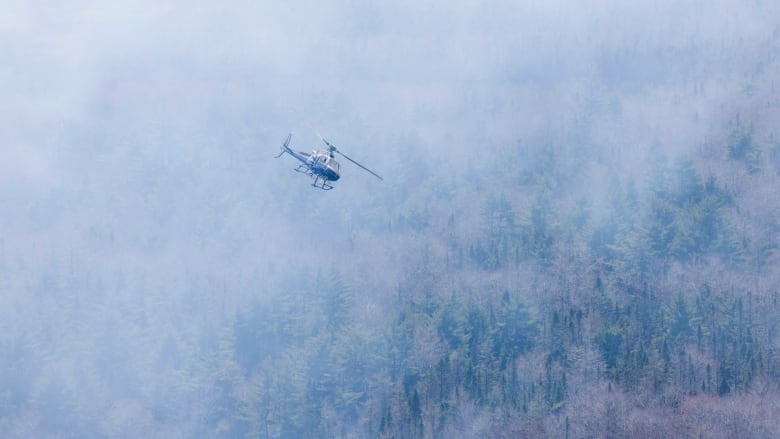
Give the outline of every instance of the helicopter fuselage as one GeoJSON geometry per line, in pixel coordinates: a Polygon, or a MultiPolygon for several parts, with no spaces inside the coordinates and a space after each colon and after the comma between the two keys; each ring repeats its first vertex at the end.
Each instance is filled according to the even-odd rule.
{"type": "Polygon", "coordinates": [[[294,171],[309,175],[315,179],[312,185],[320,189],[329,190],[334,187],[329,183],[339,180],[340,176],[340,164],[327,152],[315,150],[311,153],[299,152],[293,150],[285,146],[284,151],[291,155],[302,163],[294,171]]]}
{"type": "Polygon", "coordinates": [[[281,147],[282,151],[275,157],[279,157],[286,152],[301,162],[295,170],[295,171],[306,174],[314,178],[313,186],[325,190],[334,189],[330,183],[339,180],[340,176],[340,163],[334,159],[334,153],[339,154],[348,160],[381,180],[382,177],[359,163],[350,158],[327,141],[322,139],[330,149],[326,150],[314,150],[310,153],[294,151],[289,145],[292,134],[288,134],[287,138],[281,147]]]}
{"type": "Polygon", "coordinates": [[[329,153],[320,151],[313,151],[308,157],[308,166],[312,173],[328,181],[337,181],[340,177],[340,165],[329,153]]]}

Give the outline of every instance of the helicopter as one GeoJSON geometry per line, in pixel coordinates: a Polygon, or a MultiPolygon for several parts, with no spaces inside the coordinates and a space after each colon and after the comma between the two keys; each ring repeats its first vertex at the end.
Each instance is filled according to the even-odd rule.
{"type": "Polygon", "coordinates": [[[286,152],[301,162],[294,170],[298,172],[306,174],[314,178],[313,187],[324,190],[332,190],[334,187],[331,183],[340,179],[340,164],[334,159],[334,153],[337,153],[351,162],[383,181],[383,178],[371,170],[352,159],[340,151],[332,144],[320,136],[319,137],[327,146],[328,150],[313,150],[311,153],[299,152],[294,151],[289,145],[293,133],[290,133],[281,147],[282,151],[274,158],[278,158],[286,152]]]}

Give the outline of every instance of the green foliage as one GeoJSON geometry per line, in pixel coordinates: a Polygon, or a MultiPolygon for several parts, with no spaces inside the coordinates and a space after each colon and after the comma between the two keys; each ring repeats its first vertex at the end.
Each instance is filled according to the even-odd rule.
{"type": "Polygon", "coordinates": [[[718,187],[717,182],[711,176],[705,185],[689,161],[682,161],[654,184],[647,206],[646,225],[643,231],[644,239],[655,257],[661,259],[670,256],[678,260],[688,260],[719,249],[728,256],[728,245],[724,244],[731,237],[721,211],[730,204],[730,198],[726,191],[718,187]]]}
{"type": "Polygon", "coordinates": [[[691,320],[692,317],[687,305],[686,301],[682,294],[678,294],[671,303],[667,306],[666,315],[667,320],[666,324],[669,329],[669,336],[678,343],[685,344],[688,338],[692,335],[691,320]]]}
{"type": "Polygon", "coordinates": [[[759,172],[762,159],[762,153],[761,149],[756,143],[754,139],[753,129],[744,126],[741,121],[738,115],[732,124],[732,130],[729,136],[727,148],[729,158],[744,164],[749,173],[755,173],[759,172]]]}
{"type": "Polygon", "coordinates": [[[470,254],[472,260],[483,268],[489,270],[496,270],[515,258],[519,250],[518,231],[514,210],[509,202],[504,196],[490,198],[482,208],[483,239],[471,245],[470,254]]]}

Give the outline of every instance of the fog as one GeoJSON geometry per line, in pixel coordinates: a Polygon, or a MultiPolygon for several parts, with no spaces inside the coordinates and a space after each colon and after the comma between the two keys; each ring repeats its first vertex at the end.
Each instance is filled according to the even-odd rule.
{"type": "MultiPolygon", "coordinates": [[[[422,418],[436,407],[420,383],[447,353],[442,330],[423,318],[409,328],[414,349],[392,348],[393,324],[412,321],[404,307],[463,295],[481,306],[500,302],[504,290],[516,294],[542,329],[554,301],[548,293],[600,281],[622,270],[587,252],[606,229],[609,251],[621,253],[621,234],[632,227],[654,229],[612,208],[620,197],[647,204],[665,166],[696,170],[704,182],[709,176],[740,202],[721,216],[741,232],[748,260],[757,242],[777,243],[778,96],[774,85],[780,71],[780,5],[772,1],[517,1],[275,2],[22,1],[5,0],[0,8],[0,312],[0,437],[360,437],[382,431],[386,437],[497,437],[481,398],[448,397],[456,420],[385,430],[386,422],[422,418]],[[385,178],[382,182],[342,159],[342,176],[331,192],[317,191],[290,156],[273,159],[290,131],[294,150],[321,149],[318,133],[385,178]],[[496,262],[480,253],[496,229],[537,227],[540,220],[549,224],[552,253],[500,244],[496,262]],[[370,379],[335,396],[336,365],[370,379]],[[751,133],[763,155],[725,150],[742,131],[751,133]],[[319,410],[285,418],[312,397],[319,410]],[[349,360],[316,361],[349,345],[349,360]],[[517,262],[509,268],[501,261],[511,253],[517,262]],[[728,157],[750,168],[723,164],[728,157]]],[[[673,265],[654,283],[646,273],[639,283],[688,294],[716,273],[744,272],[744,266],[706,260],[720,248],[713,244],[704,253],[673,265]]],[[[753,265],[771,268],[729,282],[747,282],[756,298],[778,286],[773,249],[753,265]]],[[[563,422],[555,402],[536,417],[546,433],[560,437],[563,422]]],[[[539,343],[516,361],[518,370],[541,362],[539,343]]],[[[566,434],[579,406],[572,389],[565,419],[566,434]]],[[[594,382],[608,382],[611,357],[603,352],[604,370],[594,382]]],[[[622,304],[620,286],[611,297],[622,304]]],[[[633,282],[627,273],[615,285],[633,282]]]]}

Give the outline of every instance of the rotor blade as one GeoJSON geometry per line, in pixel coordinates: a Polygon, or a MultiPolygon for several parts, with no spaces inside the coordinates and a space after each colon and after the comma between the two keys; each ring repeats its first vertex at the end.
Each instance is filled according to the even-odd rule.
{"type": "Polygon", "coordinates": [[[329,147],[331,151],[337,151],[337,148],[325,139],[317,132],[317,136],[329,147]]]}
{"type": "Polygon", "coordinates": [[[334,145],[329,142],[325,139],[317,132],[318,137],[329,147],[331,152],[336,152],[351,162],[378,178],[382,181],[384,181],[383,178],[371,170],[354,160],[349,157],[342,152],[334,145]]]}
{"type": "Polygon", "coordinates": [[[378,178],[383,181],[383,178],[377,174],[361,164],[352,159],[331,145],[326,141],[326,145],[327,144],[334,149],[332,150],[338,153],[345,158],[356,165],[370,173],[378,178]]]}

